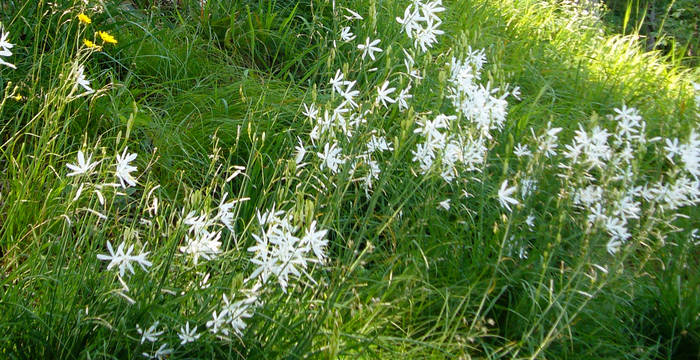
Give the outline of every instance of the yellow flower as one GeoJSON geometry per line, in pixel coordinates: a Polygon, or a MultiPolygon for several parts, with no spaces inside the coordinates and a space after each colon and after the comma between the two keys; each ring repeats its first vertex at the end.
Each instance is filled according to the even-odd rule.
{"type": "Polygon", "coordinates": [[[86,14],[82,13],[80,13],[79,15],[78,13],[78,18],[81,23],[87,24],[91,24],[92,21],[91,20],[86,14]]]}
{"type": "Polygon", "coordinates": [[[22,95],[18,94],[12,97],[15,101],[20,101],[24,99],[24,97],[22,95]]]}
{"type": "Polygon", "coordinates": [[[106,32],[100,31],[97,32],[97,33],[104,43],[117,44],[117,40],[111,35],[106,32]]]}
{"type": "Polygon", "coordinates": [[[83,42],[86,47],[97,50],[97,51],[101,50],[102,47],[87,39],[84,39],[83,42]]]}

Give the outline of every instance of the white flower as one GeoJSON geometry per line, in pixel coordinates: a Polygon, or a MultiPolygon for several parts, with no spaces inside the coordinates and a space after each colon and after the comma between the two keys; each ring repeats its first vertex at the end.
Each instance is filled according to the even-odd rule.
{"type": "Polygon", "coordinates": [[[409,6],[404,10],[404,18],[396,17],[396,21],[401,25],[401,31],[405,32],[409,38],[413,39],[413,33],[421,28],[420,22],[427,20],[419,14],[418,8],[413,6],[413,4],[409,4],[409,6]]]}
{"type": "Polygon", "coordinates": [[[643,123],[642,118],[639,113],[637,109],[633,108],[627,108],[624,104],[622,109],[613,109],[618,114],[613,119],[618,120],[617,127],[616,135],[619,138],[624,137],[628,139],[633,139],[639,131],[639,128],[643,126],[642,123],[643,123]]]}
{"type": "Polygon", "coordinates": [[[416,69],[413,69],[415,62],[412,56],[404,49],[402,49],[403,52],[405,56],[404,58],[404,62],[406,69],[407,74],[412,77],[419,80],[423,78],[420,75],[420,71],[416,69]]]}
{"type": "Polygon", "coordinates": [[[450,210],[450,205],[451,199],[447,199],[440,202],[438,208],[442,208],[445,210],[450,210]]]}
{"type": "Polygon", "coordinates": [[[614,108],[614,112],[618,114],[614,116],[614,119],[620,121],[630,121],[633,123],[637,123],[642,120],[642,118],[639,113],[637,109],[633,107],[628,107],[623,104],[622,108],[614,108]]]}
{"type": "Polygon", "coordinates": [[[359,95],[359,90],[353,90],[353,88],[356,83],[356,81],[345,82],[346,86],[347,85],[345,89],[339,89],[338,91],[340,95],[344,98],[346,102],[352,106],[353,108],[357,108],[359,106],[354,100],[355,97],[359,95]]]}
{"type": "Polygon", "coordinates": [[[530,196],[533,192],[533,191],[537,190],[537,184],[538,184],[537,180],[532,179],[530,178],[526,178],[521,181],[521,197],[523,200],[530,196]]]}
{"type": "Polygon", "coordinates": [[[310,224],[306,233],[300,240],[300,246],[306,247],[311,250],[319,261],[323,262],[326,259],[325,248],[328,242],[325,237],[327,230],[316,231],[316,222],[315,220],[310,224]]]}
{"type": "Polygon", "coordinates": [[[531,214],[527,216],[525,222],[527,226],[531,229],[535,226],[535,222],[534,224],[535,219],[536,219],[534,215],[531,214]]]}
{"type": "Polygon", "coordinates": [[[393,150],[391,142],[387,142],[385,137],[383,136],[378,137],[373,134],[369,141],[368,141],[366,145],[367,149],[367,153],[371,154],[377,151],[389,151],[393,150]]]}
{"type": "Polygon", "coordinates": [[[340,36],[343,41],[348,42],[354,40],[356,37],[351,31],[350,27],[344,27],[341,31],[341,32],[340,36]]]}
{"type": "Polygon", "coordinates": [[[407,100],[413,97],[412,96],[409,92],[411,90],[411,86],[409,84],[407,87],[402,90],[396,100],[397,104],[398,102],[398,107],[400,111],[406,110],[409,107],[406,100],[407,100]]]}
{"type": "Polygon", "coordinates": [[[313,105],[307,107],[306,103],[305,105],[304,103],[304,110],[303,114],[312,120],[316,120],[318,116],[318,108],[317,110],[314,104],[311,104],[313,105]]]}
{"type": "Polygon", "coordinates": [[[200,338],[201,334],[197,334],[196,332],[197,328],[196,326],[190,330],[190,326],[188,321],[185,326],[180,328],[180,333],[179,331],[178,336],[181,340],[181,341],[180,345],[184,345],[188,343],[193,342],[200,338]]]}
{"type": "Polygon", "coordinates": [[[332,87],[332,90],[341,94],[342,90],[341,86],[346,85],[350,82],[344,80],[344,75],[339,68],[336,72],[335,76],[331,79],[329,83],[332,87]]]}
{"type": "Polygon", "coordinates": [[[548,123],[548,127],[545,135],[537,139],[539,142],[539,148],[545,155],[548,158],[556,155],[556,149],[558,146],[558,134],[563,128],[551,128],[551,123],[548,123]]]}
{"type": "Polygon", "coordinates": [[[212,319],[206,323],[206,327],[210,329],[213,334],[217,334],[221,331],[224,335],[228,335],[228,330],[224,329],[220,329],[226,324],[226,315],[227,315],[225,311],[223,311],[217,315],[217,311],[213,311],[212,315],[212,319]]]}
{"type": "Polygon", "coordinates": [[[440,24],[441,23],[428,20],[425,27],[422,27],[416,31],[415,35],[414,46],[416,47],[420,47],[423,52],[425,52],[430,48],[437,42],[437,36],[444,34],[444,31],[437,29],[440,24]]]}
{"type": "Polygon", "coordinates": [[[188,233],[197,236],[204,234],[209,226],[212,225],[212,220],[207,219],[207,213],[203,212],[197,217],[195,211],[190,211],[183,220],[183,224],[188,225],[188,233]]]}
{"type": "Polygon", "coordinates": [[[342,149],[337,146],[337,143],[334,142],[332,145],[328,143],[325,144],[323,153],[317,153],[317,155],[322,161],[320,167],[321,171],[322,170],[327,167],[334,173],[337,173],[339,170],[339,165],[345,164],[345,159],[342,159],[341,156],[342,149]]]}
{"type": "Polygon", "coordinates": [[[148,358],[151,359],[156,359],[160,360],[168,358],[173,352],[173,349],[167,347],[168,345],[169,344],[165,343],[158,348],[154,354],[142,353],[143,356],[148,358]]]}
{"type": "MultiPolygon", "coordinates": [[[[199,281],[198,281],[197,285],[199,288],[200,289],[204,289],[209,288],[211,284],[209,283],[208,282],[210,277],[210,273],[205,273],[203,278],[199,281]]],[[[203,273],[196,273],[200,275],[203,273]]]]}
{"type": "Polygon", "coordinates": [[[626,220],[614,217],[608,217],[605,223],[606,229],[611,238],[611,241],[621,241],[622,243],[626,242],[631,235],[628,231],[626,227],[626,220]]]}
{"type": "Polygon", "coordinates": [[[163,334],[164,331],[156,331],[160,321],[155,321],[155,323],[146,330],[142,330],[138,324],[136,326],[136,330],[141,336],[140,343],[142,344],[146,341],[152,342],[156,342],[159,336],[163,334]]]}
{"type": "Polygon", "coordinates": [[[521,101],[521,90],[519,86],[516,86],[511,90],[510,95],[512,96],[517,100],[521,101]]]}
{"type": "Polygon", "coordinates": [[[223,295],[224,307],[221,313],[226,315],[225,321],[229,324],[232,330],[239,336],[243,336],[243,331],[247,326],[244,320],[253,316],[252,309],[252,304],[257,300],[257,296],[253,294],[247,298],[233,302],[234,301],[229,301],[225,294],[223,295]]]}
{"type": "Polygon", "coordinates": [[[217,220],[221,222],[229,231],[233,232],[233,227],[234,213],[231,211],[234,205],[246,199],[235,199],[225,203],[228,193],[224,193],[222,198],[218,207],[218,212],[213,220],[217,220]]]}
{"type": "Polygon", "coordinates": [[[416,0],[405,9],[403,18],[396,17],[396,21],[401,24],[401,31],[405,32],[410,39],[414,39],[414,46],[419,47],[425,52],[429,48],[437,41],[437,36],[445,33],[437,27],[443,22],[436,14],[445,10],[440,0],[427,3],[422,3],[416,0]]]}
{"type": "Polygon", "coordinates": [[[665,139],[665,144],[664,149],[667,153],[666,158],[673,163],[674,163],[673,158],[678,155],[681,154],[682,149],[677,138],[672,138],[674,139],[665,139]]]}
{"type": "Polygon", "coordinates": [[[221,231],[209,232],[205,230],[200,233],[195,233],[194,238],[190,238],[189,235],[185,235],[186,242],[185,246],[180,247],[180,251],[185,254],[192,254],[194,263],[196,266],[200,257],[206,260],[213,260],[220,251],[221,243],[220,239],[221,235],[221,231]]]}
{"type": "Polygon", "coordinates": [[[442,0],[435,0],[437,1],[432,1],[428,3],[421,4],[421,10],[425,18],[435,21],[439,21],[441,20],[437,17],[437,13],[445,11],[445,9],[442,5],[442,0]]]}
{"type": "Polygon", "coordinates": [[[578,205],[582,205],[586,207],[589,207],[599,202],[603,199],[603,188],[599,186],[595,185],[590,185],[585,188],[579,189],[574,198],[574,204],[578,205]]]}
{"type": "Polygon", "coordinates": [[[16,70],[16,66],[2,59],[2,57],[7,57],[12,56],[11,47],[12,49],[14,45],[8,42],[7,39],[9,35],[9,32],[5,32],[0,24],[0,65],[4,65],[16,70]]]}
{"type": "Polygon", "coordinates": [[[295,147],[296,153],[295,158],[295,162],[298,166],[302,162],[306,154],[306,150],[300,138],[298,138],[298,143],[300,144],[295,147]]]}
{"type": "Polygon", "coordinates": [[[86,94],[90,94],[94,92],[94,90],[90,87],[90,83],[86,78],[84,74],[84,70],[85,70],[83,65],[79,65],[75,72],[76,80],[76,86],[79,86],[78,85],[82,87],[86,90],[86,94]]]}
{"type": "Polygon", "coordinates": [[[133,244],[124,252],[125,243],[123,242],[119,245],[116,252],[113,249],[111,242],[108,239],[107,248],[110,255],[98,254],[97,259],[105,261],[109,260],[110,262],[107,267],[107,271],[115,267],[119,267],[119,275],[123,277],[127,269],[133,274],[135,273],[131,262],[136,262],[144,271],[148,271],[146,267],[150,267],[152,263],[145,259],[149,252],[142,253],[138,255],[131,255],[133,248],[133,244]]]}
{"type": "Polygon", "coordinates": [[[380,43],[380,39],[377,39],[370,42],[370,38],[368,37],[367,36],[365,44],[361,44],[357,45],[357,49],[362,50],[362,59],[363,59],[368,55],[374,62],[375,58],[374,53],[377,52],[382,52],[383,50],[375,46],[380,43]]]}
{"type": "Polygon", "coordinates": [[[392,99],[388,95],[392,93],[397,89],[393,88],[388,88],[389,84],[389,81],[385,81],[382,85],[381,88],[377,87],[377,94],[376,103],[380,103],[385,107],[387,107],[387,103],[395,103],[396,100],[392,99]]]}
{"type": "Polygon", "coordinates": [[[502,129],[505,123],[508,104],[504,96],[498,97],[493,95],[499,89],[491,89],[489,82],[486,86],[481,85],[476,82],[480,76],[480,70],[485,60],[484,50],[473,51],[469,47],[469,54],[464,60],[458,60],[453,57],[450,63],[450,76],[447,89],[448,93],[447,98],[451,99],[454,107],[480,129],[482,135],[489,139],[492,137],[490,131],[494,129],[502,129]]]}
{"type": "Polygon", "coordinates": [[[127,183],[130,186],[136,186],[136,181],[130,173],[138,169],[128,163],[136,159],[137,155],[136,153],[127,154],[128,147],[124,149],[124,150],[121,156],[117,153],[116,160],[117,161],[115,175],[119,180],[122,187],[125,188],[127,183]]]}
{"type": "Polygon", "coordinates": [[[325,257],[324,249],[328,241],[324,239],[326,231],[316,231],[314,222],[307,231],[305,235],[301,240],[296,234],[300,227],[292,226],[293,220],[292,213],[276,212],[273,209],[258,217],[258,221],[263,228],[262,234],[251,234],[256,241],[255,246],[249,247],[247,251],[254,254],[250,262],[258,266],[246,281],[259,277],[261,282],[265,284],[271,276],[275,277],[281,288],[285,293],[291,278],[297,278],[303,274],[308,275],[305,270],[310,262],[321,262],[325,257]],[[309,252],[313,252],[317,259],[308,257],[309,252]]]}
{"type": "Polygon", "coordinates": [[[612,239],[607,243],[606,247],[607,251],[612,255],[613,255],[618,252],[623,243],[619,240],[612,239]]]}
{"type": "Polygon", "coordinates": [[[504,180],[498,192],[498,199],[499,203],[509,211],[512,211],[509,205],[516,205],[520,203],[514,198],[510,196],[516,192],[517,188],[515,186],[508,188],[507,180],[504,180]]]}
{"type": "Polygon", "coordinates": [[[416,145],[416,149],[411,151],[413,157],[411,161],[418,162],[422,172],[424,175],[432,166],[433,162],[435,158],[435,153],[432,146],[430,146],[424,143],[420,143],[416,145]]]}
{"type": "Polygon", "coordinates": [[[345,10],[349,12],[352,15],[350,16],[344,15],[344,16],[347,20],[351,20],[355,19],[359,20],[363,20],[363,17],[356,12],[348,8],[345,8],[345,10]]]}
{"type": "Polygon", "coordinates": [[[77,157],[78,163],[77,165],[71,164],[66,165],[72,172],[66,175],[66,176],[70,177],[75,175],[88,174],[95,166],[99,164],[99,160],[98,162],[90,163],[92,155],[90,155],[86,161],[85,156],[82,151],[78,151],[77,157]]]}
{"type": "Polygon", "coordinates": [[[683,145],[681,149],[680,157],[686,171],[692,175],[696,180],[700,177],[700,133],[693,129],[686,144],[683,145]]]}
{"type": "Polygon", "coordinates": [[[531,151],[528,149],[527,145],[523,145],[519,143],[515,146],[514,150],[514,154],[519,157],[530,156],[532,155],[531,151]]]}

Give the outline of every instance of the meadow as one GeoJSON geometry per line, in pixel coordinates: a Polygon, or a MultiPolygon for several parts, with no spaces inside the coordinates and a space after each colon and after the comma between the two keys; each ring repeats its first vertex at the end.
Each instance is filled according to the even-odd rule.
{"type": "Polygon", "coordinates": [[[696,359],[700,357],[700,89],[700,71],[677,52],[648,51],[643,36],[617,34],[602,20],[607,10],[593,3],[547,0],[246,0],[114,1],[108,0],[0,1],[0,359],[298,359],[696,359]]]}

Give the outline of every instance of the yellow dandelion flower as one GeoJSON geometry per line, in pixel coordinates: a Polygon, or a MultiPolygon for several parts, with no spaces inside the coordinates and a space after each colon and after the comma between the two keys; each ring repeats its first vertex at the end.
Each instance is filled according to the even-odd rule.
{"type": "Polygon", "coordinates": [[[118,41],[111,35],[109,33],[102,31],[98,31],[97,34],[101,38],[103,42],[113,44],[117,44],[118,41]]]}
{"type": "Polygon", "coordinates": [[[83,42],[84,45],[89,48],[94,49],[98,51],[101,50],[102,47],[87,39],[84,39],[83,42]]]}
{"type": "Polygon", "coordinates": [[[86,24],[86,25],[91,24],[92,21],[91,20],[86,14],[82,13],[78,14],[78,16],[79,22],[86,24]]]}
{"type": "Polygon", "coordinates": [[[12,97],[15,101],[20,101],[24,99],[24,97],[20,94],[18,94],[12,97]]]}

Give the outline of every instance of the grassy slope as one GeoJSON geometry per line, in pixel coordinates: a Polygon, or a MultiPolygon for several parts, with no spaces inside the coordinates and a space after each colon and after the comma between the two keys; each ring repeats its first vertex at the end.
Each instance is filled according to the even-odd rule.
{"type": "MultiPolygon", "coordinates": [[[[319,221],[332,230],[332,266],[316,275],[324,286],[300,285],[298,293],[280,294],[252,321],[242,344],[199,343],[189,356],[246,354],[249,358],[313,355],[320,357],[425,357],[480,356],[574,358],[669,358],[698,353],[698,266],[695,248],[666,247],[643,266],[612,276],[594,300],[583,303],[568,290],[584,289],[586,279],[576,267],[580,234],[562,224],[565,214],[548,213],[555,205],[541,207],[542,217],[528,262],[499,257],[498,249],[508,225],[501,220],[492,196],[506,172],[512,144],[548,122],[571,129],[594,113],[607,114],[623,102],[641,109],[653,134],[669,135],[685,131],[695,122],[687,79],[690,73],[667,64],[655,54],[642,54],[630,39],[605,36],[596,28],[584,29],[558,10],[530,0],[450,2],[438,53],[461,42],[486,50],[492,79],[521,85],[523,101],[512,105],[508,123],[489,161],[494,177],[469,188],[476,197],[465,200],[452,193],[453,202],[466,201],[476,214],[465,211],[447,216],[435,208],[449,190],[440,182],[402,176],[401,163],[381,182],[370,199],[341,178],[341,187],[320,193],[310,190],[320,184],[310,175],[294,180],[288,162],[297,139],[310,131],[301,114],[301,103],[330,96],[325,84],[338,66],[353,65],[354,54],[333,50],[323,31],[339,29],[327,3],[293,9],[281,2],[268,9],[219,4],[210,0],[214,17],[205,23],[176,14],[136,16],[115,12],[94,21],[112,24],[120,45],[94,57],[89,65],[96,80],[111,78],[117,86],[90,104],[47,104],[37,95],[25,103],[3,106],[1,171],[0,204],[3,286],[0,346],[3,352],[19,358],[44,357],[58,349],[61,357],[133,356],[143,350],[134,346],[135,332],[123,333],[124,324],[149,322],[148,313],[162,314],[174,325],[195,317],[202,328],[210,313],[186,307],[197,295],[174,301],[161,293],[159,284],[144,284],[133,290],[144,300],[134,307],[108,302],[115,280],[107,275],[89,276],[103,267],[91,260],[119,227],[103,229],[93,218],[74,231],[64,227],[65,204],[45,194],[68,195],[75,191],[56,175],[84,141],[92,145],[98,140],[108,154],[126,145],[140,153],[139,169],[146,168],[148,155],[157,149],[158,162],[151,166],[150,182],[161,184],[163,198],[179,201],[187,188],[200,189],[204,197],[217,181],[209,160],[212,133],[216,132],[229,164],[246,164],[249,180],[228,188],[252,199],[242,207],[237,224],[245,242],[257,209],[302,198],[322,214],[319,221]],[[286,26],[283,21],[294,10],[293,22],[286,26]],[[275,45],[285,49],[276,56],[275,45]],[[90,315],[78,313],[88,307],[90,315]]],[[[31,69],[26,77],[3,71],[27,94],[42,94],[60,70],[50,62],[67,60],[69,50],[51,45],[45,56],[16,61],[23,69],[31,69]]],[[[402,38],[393,20],[405,3],[355,1],[343,4],[355,10],[377,8],[377,28],[386,46],[402,38]]],[[[1,18],[14,29],[27,22],[26,34],[49,32],[60,38],[61,32],[43,27],[68,21],[59,13],[39,24],[36,18],[46,8],[1,18]]],[[[230,286],[251,270],[236,257],[220,267],[215,289],[230,286]]],[[[435,98],[429,88],[440,85],[438,72],[430,74],[416,96],[416,108],[428,108],[435,98]]],[[[161,241],[163,255],[178,245],[176,235],[161,241]]],[[[691,220],[680,226],[697,227],[697,209],[690,209],[691,220]]],[[[399,114],[392,114],[384,127],[403,121],[399,114]]],[[[401,62],[387,55],[386,68],[401,62]]],[[[156,266],[151,272],[168,272],[166,264],[156,266]]],[[[15,60],[33,52],[18,49],[15,60]]],[[[48,46],[35,37],[34,48],[48,46]]],[[[357,28],[358,39],[370,35],[357,28]]],[[[606,261],[600,253],[589,260],[606,261]]],[[[230,243],[230,250],[248,247],[230,243]]]]}

